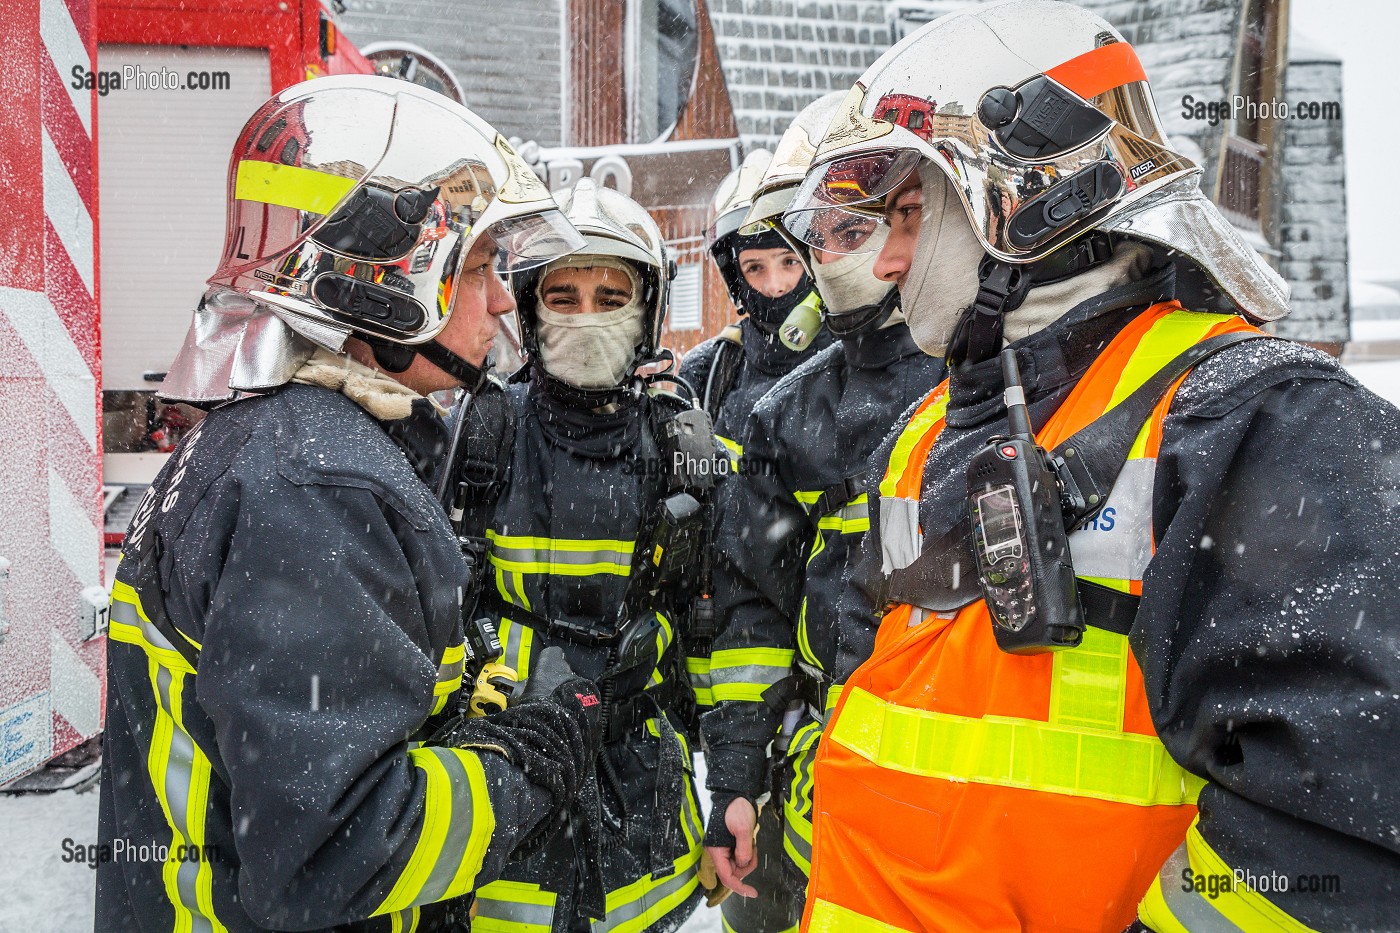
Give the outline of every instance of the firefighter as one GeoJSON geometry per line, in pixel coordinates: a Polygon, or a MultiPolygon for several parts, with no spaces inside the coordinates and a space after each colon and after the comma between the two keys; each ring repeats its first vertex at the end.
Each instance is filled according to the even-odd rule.
{"type": "Polygon", "coordinates": [[[426,477],[446,432],[429,394],[477,381],[499,317],[514,305],[492,265],[499,252],[513,271],[551,259],[581,243],[532,173],[497,132],[460,105],[404,82],[378,76],[325,78],[290,87],[260,107],[239,135],[230,164],[229,220],[223,257],[163,388],[164,397],[212,408],[164,466],[134,515],[113,589],[99,836],[110,857],[97,867],[97,930],[461,930],[468,919],[463,894],[500,875],[508,856],[542,846],[572,809],[600,737],[597,689],[555,657],[538,665],[522,701],[494,718],[458,718],[467,653],[461,605],[474,577],[426,477]],[[440,230],[423,223],[436,204],[448,219],[440,230]]]}
{"type": "Polygon", "coordinates": [[[562,647],[572,667],[601,684],[606,740],[596,770],[602,819],[598,845],[593,849],[561,836],[538,855],[508,867],[503,880],[479,891],[477,920],[486,928],[573,931],[617,929],[667,931],[678,929],[697,903],[702,831],[685,724],[695,701],[684,669],[696,555],[703,532],[711,485],[726,462],[705,415],[689,401],[652,387],[636,370],[670,356],[658,343],[674,268],[658,226],[642,207],[618,192],[584,178],[561,202],[587,243],[580,251],[513,279],[527,364],[511,386],[515,427],[506,476],[484,523],[491,579],[482,606],[498,622],[506,664],[527,674],[547,646],[562,647]]]}
{"type": "MultiPolygon", "coordinates": [[[[771,227],[747,236],[740,231],[759,185],[772,159],[772,152],[758,148],[721,183],[712,206],[706,237],[710,253],[741,320],[688,352],[679,371],[684,382],[693,389],[714,424],[714,430],[736,468],[743,451],[739,440],[756,402],[785,374],[832,342],[829,333],[804,321],[820,324],[817,293],[801,258],[784,237],[771,227]],[[780,334],[797,321],[801,339],[788,346],[780,334]]],[[[700,712],[708,710],[713,702],[708,673],[710,621],[693,632],[695,647],[688,662],[700,712]]],[[[698,618],[713,619],[713,611],[708,599],[713,587],[709,547],[701,555],[699,586],[705,608],[698,618]]],[[[712,539],[720,532],[713,528],[708,531],[712,539]]]]}
{"type": "Polygon", "coordinates": [[[780,234],[770,228],[749,236],[739,232],[758,186],[772,159],[771,151],[755,150],[719,185],[706,234],[709,251],[741,320],[687,353],[679,373],[700,397],[732,459],[737,460],[743,451],[738,441],[756,402],[785,374],[832,342],[828,333],[815,330],[806,345],[796,350],[782,343],[779,331],[790,319],[816,315],[818,296],[800,257],[780,234]]]}
{"type": "Polygon", "coordinates": [[[1267,337],[1258,327],[1287,313],[1286,287],[1200,193],[1200,168],[1167,145],[1136,53],[1106,20],[1064,2],[1014,0],[947,15],[912,33],[865,73],[826,136],[787,223],[818,246],[843,218],[882,215],[890,229],[874,271],[898,285],[912,335],[927,353],[948,356],[951,377],[928,395],[872,461],[870,524],[842,599],[838,678],[849,673],[817,754],[813,873],[803,925],[808,930],[1302,931],[1400,929],[1400,763],[1396,603],[1400,600],[1394,462],[1400,451],[1400,416],[1322,353],[1267,337]],[[927,137],[881,118],[893,93],[937,102],[927,137]],[[1009,434],[1025,411],[1043,456],[1009,434]],[[1049,177],[1050,187],[1028,195],[1020,186],[1049,177]]]}
{"type": "MultiPolygon", "coordinates": [[[[724,900],[725,927],[743,933],[772,933],[793,928],[800,919],[811,855],[811,772],[835,661],[835,609],[845,562],[868,526],[863,472],[866,461],[900,415],[943,378],[943,361],[924,355],[911,338],[898,303],[897,288],[873,275],[874,253],[848,254],[811,251],[811,270],[822,299],[825,327],[837,340],[778,382],[755,406],[742,441],[749,468],[725,482],[718,499],[718,526],[726,531],[715,543],[715,610],[719,623],[709,670],[716,707],[703,721],[712,804],[706,839],[720,881],[745,897],[724,900]],[[757,801],[772,794],[762,810],[756,853],[749,844],[756,828],[757,801]]],[[[744,229],[770,228],[791,200],[843,95],[835,92],[806,107],[783,136],[756,195],[744,229]]],[[[800,241],[791,241],[800,255],[808,250],[800,241]]]]}

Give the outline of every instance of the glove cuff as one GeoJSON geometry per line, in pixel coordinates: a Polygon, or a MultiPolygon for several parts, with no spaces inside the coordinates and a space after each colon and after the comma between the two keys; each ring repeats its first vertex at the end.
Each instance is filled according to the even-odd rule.
{"type": "Polygon", "coordinates": [[[742,798],[749,800],[750,804],[754,805],[754,798],[744,794],[725,791],[714,791],[711,796],[711,810],[702,842],[703,846],[733,848],[737,843],[736,837],[729,830],[726,823],[726,815],[728,807],[734,800],[742,798]]]}

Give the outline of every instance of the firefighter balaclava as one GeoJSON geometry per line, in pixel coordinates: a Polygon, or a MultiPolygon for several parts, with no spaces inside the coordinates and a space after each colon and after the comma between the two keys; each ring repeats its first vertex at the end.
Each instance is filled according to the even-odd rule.
{"type": "Polygon", "coordinates": [[[642,297],[642,280],[639,271],[628,261],[616,256],[569,256],[546,266],[541,274],[535,313],[540,364],[547,373],[567,385],[586,390],[610,389],[621,385],[632,372],[644,332],[646,310],[642,297]],[[559,312],[548,307],[548,292],[554,273],[569,269],[607,269],[618,272],[631,293],[623,306],[612,310],[577,313],[559,312]]]}
{"type": "MultiPolygon", "coordinates": [[[[873,267],[879,253],[860,253],[841,255],[829,255],[825,262],[813,260],[812,273],[833,331],[840,334],[851,329],[844,324],[870,313],[892,299],[892,283],[876,278],[873,267]]],[[[889,326],[905,319],[898,306],[891,308],[878,326],[889,326]]]]}
{"type": "Polygon", "coordinates": [[[761,229],[749,236],[739,229],[745,223],[755,195],[774,157],[767,150],[759,149],[750,153],[741,166],[724,179],[715,196],[706,238],[710,251],[738,313],[747,315],[764,334],[776,335],[779,328],[797,306],[807,300],[813,290],[812,277],[805,271],[795,286],[781,296],[766,296],[748,284],[741,270],[739,255],[748,250],[793,249],[792,244],[775,229],[761,229]]]}
{"type": "Polygon", "coordinates": [[[532,367],[544,377],[572,390],[603,391],[624,387],[637,367],[661,359],[667,353],[659,343],[675,267],[657,224],[641,205],[617,191],[585,178],[560,198],[561,208],[586,244],[574,254],[510,279],[517,303],[523,344],[532,367]],[[610,269],[625,277],[631,292],[624,306],[593,313],[567,313],[547,307],[545,294],[552,273],[570,269],[610,269]]]}
{"type": "Polygon", "coordinates": [[[906,315],[921,346],[950,345],[950,357],[973,345],[978,358],[1000,343],[1002,320],[1035,283],[1061,280],[1111,259],[1114,244],[1130,239],[1157,246],[1177,271],[1178,295],[1188,307],[1204,311],[1237,310],[1259,323],[1287,314],[1287,286],[1237,234],[1199,190],[1200,167],[1167,145],[1142,66],[1130,44],[1102,17],[1057,0],[1006,0],[949,14],[912,33],[877,60],[857,83],[830,126],[783,224],[811,246],[842,252],[879,248],[873,236],[865,244],[832,243],[825,234],[842,227],[832,214],[880,220],[888,199],[917,169],[926,193],[920,240],[904,291],[906,315]],[[947,311],[961,301],[967,310],[947,338],[947,311]],[[972,238],[952,230],[958,222],[971,230],[972,238]],[[968,327],[972,321],[989,321],[994,328],[968,327]]]}
{"type": "Polygon", "coordinates": [[[478,239],[488,235],[499,249],[501,271],[516,274],[578,249],[584,243],[535,175],[497,131],[461,105],[421,87],[390,77],[354,75],[320,78],[290,87],[266,102],[243,127],[230,160],[226,240],[220,264],[161,393],[168,398],[199,402],[225,401],[240,391],[264,391],[287,382],[319,346],[338,354],[351,336],[369,343],[382,370],[402,373],[419,354],[466,385],[481,377],[480,369],[436,342],[452,312],[454,291],[467,253],[478,239]]]}

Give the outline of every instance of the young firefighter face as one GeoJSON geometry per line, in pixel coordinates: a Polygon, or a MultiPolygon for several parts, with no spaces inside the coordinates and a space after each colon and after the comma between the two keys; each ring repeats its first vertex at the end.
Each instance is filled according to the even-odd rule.
{"type": "Polygon", "coordinates": [[[786,248],[742,249],[738,255],[740,271],[748,285],[767,298],[779,298],[789,293],[797,286],[803,275],[803,267],[795,252],[786,248]]]}
{"type": "Polygon", "coordinates": [[[634,292],[630,277],[618,269],[606,266],[594,266],[585,268],[564,268],[553,271],[545,279],[541,287],[541,295],[544,306],[550,311],[563,314],[588,314],[620,310],[631,302],[634,292]]]}

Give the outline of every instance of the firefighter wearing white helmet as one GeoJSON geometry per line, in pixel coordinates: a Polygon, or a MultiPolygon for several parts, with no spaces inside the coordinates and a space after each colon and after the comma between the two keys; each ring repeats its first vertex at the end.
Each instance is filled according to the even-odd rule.
{"type": "MultiPolygon", "coordinates": [[[[873,275],[874,252],[848,255],[811,250],[799,240],[788,240],[811,270],[821,295],[821,316],[786,323],[779,337],[792,344],[794,330],[824,325],[837,339],[772,387],[751,413],[741,439],[746,456],[771,467],[730,476],[719,492],[713,593],[717,626],[710,672],[716,707],[702,722],[707,748],[707,779],[713,802],[706,840],[720,880],[743,896],[723,901],[724,924],[737,933],[767,933],[793,928],[800,918],[811,858],[811,775],[836,656],[836,608],[844,567],[866,529],[862,475],[868,458],[901,414],[943,377],[943,361],[925,356],[913,342],[898,306],[898,289],[873,275]],[[758,815],[755,803],[767,794],[770,800],[758,815]]],[[[786,233],[776,223],[788,206],[844,93],[819,98],[798,115],[778,143],[741,231],[786,233]]]]}
{"type": "Polygon", "coordinates": [[[1103,19],[1063,2],[1012,0],[951,13],[908,36],[867,70],[827,134],[787,221],[809,244],[834,251],[868,248],[872,219],[884,228],[874,273],[898,285],[911,331],[925,351],[948,358],[952,375],[917,406],[871,461],[870,524],[841,599],[838,679],[845,682],[816,760],[816,822],[805,929],[1193,931],[1400,928],[1400,887],[1400,847],[1396,840],[1400,676],[1393,661],[1400,582],[1391,463],[1400,451],[1400,412],[1358,386],[1330,357],[1268,337],[1255,326],[1286,314],[1286,288],[1199,192],[1200,169],[1171,148],[1160,128],[1144,72],[1131,46],[1103,19]],[[1297,878],[1346,878],[1342,885],[1291,884],[1297,878]]]}
{"type": "Polygon", "coordinates": [[[596,761],[598,825],[561,836],[478,892],[476,922],[484,928],[576,930],[592,916],[596,927],[670,932],[682,925],[698,900],[701,826],[686,737],[696,700],[687,672],[698,553],[707,527],[711,488],[725,461],[705,415],[688,400],[659,388],[638,369],[671,359],[660,340],[674,267],[658,225],[638,203],[585,178],[561,199],[561,208],[586,241],[580,251],[512,277],[527,362],[510,389],[515,428],[503,455],[509,464],[502,487],[468,506],[481,516],[481,532],[495,585],[486,587],[482,608],[499,626],[505,665],[528,672],[551,646],[562,648],[571,667],[601,684],[606,741],[596,761]]]}
{"type": "Polygon", "coordinates": [[[680,374],[695,388],[721,439],[736,459],[742,451],[737,440],[755,403],[778,379],[830,342],[830,336],[810,326],[795,349],[781,341],[785,325],[812,319],[820,301],[801,260],[788,241],[771,228],[750,236],[741,231],[756,191],[772,158],[772,152],[755,149],[720,185],[711,209],[711,219],[706,235],[707,245],[741,320],[687,353],[680,374]]]}
{"type": "Polygon", "coordinates": [[[99,841],[103,846],[180,847],[179,861],[107,861],[97,867],[96,926],[103,930],[448,930],[465,928],[470,905],[462,896],[500,875],[509,856],[545,845],[573,807],[600,740],[597,687],[571,673],[560,653],[538,659],[519,703],[489,718],[463,717],[478,672],[493,653],[489,630],[464,623],[475,577],[427,480],[448,440],[431,392],[478,382],[497,322],[514,304],[494,268],[500,253],[512,268],[552,259],[582,243],[542,188],[493,128],[448,99],[389,77],[337,77],[296,84],[262,106],[238,137],[230,167],[229,218],[224,257],[164,389],[167,396],[213,408],[179,446],[137,507],[113,587],[99,841]]]}

